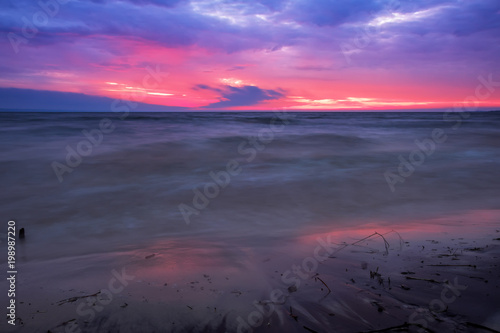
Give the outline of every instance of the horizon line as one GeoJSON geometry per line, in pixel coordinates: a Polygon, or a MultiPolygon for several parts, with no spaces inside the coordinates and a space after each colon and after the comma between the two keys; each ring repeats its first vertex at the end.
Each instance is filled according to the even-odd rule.
{"type": "MultiPolygon", "coordinates": [[[[317,113],[360,113],[369,112],[398,113],[396,112],[409,113],[413,112],[424,113],[434,113],[445,112],[450,110],[454,110],[454,108],[442,108],[438,109],[372,109],[352,110],[340,109],[336,110],[334,109],[330,110],[306,109],[280,109],[258,110],[254,110],[250,109],[246,110],[179,110],[145,111],[129,111],[129,113],[232,113],[249,112],[256,113],[279,112],[308,113],[316,112],[317,113]]],[[[0,108],[0,113],[21,113],[25,112],[38,113],[117,113],[109,110],[107,111],[64,110],[30,109],[6,109],[0,108]]],[[[471,111],[464,110],[466,111],[475,113],[482,112],[500,112],[500,107],[497,109],[487,109],[471,111]]]]}

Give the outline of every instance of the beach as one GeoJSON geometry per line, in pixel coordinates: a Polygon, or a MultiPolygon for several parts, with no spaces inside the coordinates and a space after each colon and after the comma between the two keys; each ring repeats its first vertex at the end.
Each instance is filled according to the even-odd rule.
{"type": "MultiPolygon", "coordinates": [[[[16,326],[1,323],[2,332],[472,332],[500,331],[500,266],[500,237],[498,112],[478,113],[459,123],[446,121],[441,113],[279,113],[135,113],[122,120],[114,113],[51,113],[1,114],[1,180],[5,188],[0,199],[2,215],[26,230],[26,238],[17,240],[16,326]]],[[[0,246],[6,249],[6,227],[0,246]]],[[[7,281],[1,282],[2,291],[8,289],[7,281]]]]}
{"type": "Polygon", "coordinates": [[[88,0],[0,0],[0,305],[6,316],[0,323],[2,333],[500,333],[500,0],[88,0]]]}
{"type": "Polygon", "coordinates": [[[363,228],[308,235],[280,248],[240,249],[243,253],[234,253],[234,247],[227,244],[193,244],[188,240],[178,243],[157,239],[149,247],[127,248],[106,255],[97,254],[43,261],[20,266],[23,278],[19,286],[20,332],[283,332],[398,332],[442,332],[446,331],[489,332],[500,329],[500,310],[497,305],[500,294],[500,231],[498,227],[498,212],[474,212],[466,218],[434,221],[422,224],[411,223],[390,229],[386,226],[369,225],[363,228]],[[484,223],[473,223],[481,215],[484,223]]]}

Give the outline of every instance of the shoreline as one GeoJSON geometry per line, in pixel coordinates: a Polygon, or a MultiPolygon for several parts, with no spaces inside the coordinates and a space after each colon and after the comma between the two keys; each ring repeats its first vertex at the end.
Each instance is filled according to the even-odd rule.
{"type": "Polygon", "coordinates": [[[190,253],[177,245],[159,243],[149,248],[118,252],[111,254],[97,254],[25,264],[19,276],[18,317],[23,324],[5,332],[193,332],[374,332],[391,332],[404,329],[410,332],[439,332],[444,331],[485,332],[500,331],[500,309],[494,307],[500,298],[500,268],[497,261],[500,256],[500,225],[492,218],[489,223],[474,224],[456,223],[449,225],[437,224],[403,225],[394,232],[386,226],[349,229],[303,237],[281,247],[258,249],[244,248],[232,249],[201,247],[190,253]],[[325,244],[317,251],[322,242],[341,250],[328,252],[325,244]]]}

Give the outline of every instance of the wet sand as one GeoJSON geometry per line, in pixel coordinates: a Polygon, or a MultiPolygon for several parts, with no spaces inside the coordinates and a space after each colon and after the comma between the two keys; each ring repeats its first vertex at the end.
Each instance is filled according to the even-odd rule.
{"type": "Polygon", "coordinates": [[[104,254],[99,252],[73,257],[31,261],[27,252],[19,264],[18,324],[16,329],[6,327],[5,332],[401,332],[493,332],[500,330],[500,222],[497,211],[477,211],[465,216],[392,225],[376,222],[352,229],[318,230],[284,244],[271,244],[254,247],[239,246],[238,238],[221,242],[208,242],[158,237],[151,240],[148,246],[138,244],[104,254]]]}

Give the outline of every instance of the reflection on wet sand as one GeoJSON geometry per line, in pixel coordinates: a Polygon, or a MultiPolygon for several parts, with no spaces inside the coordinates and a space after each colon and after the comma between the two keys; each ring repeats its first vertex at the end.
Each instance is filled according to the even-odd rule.
{"type": "Polygon", "coordinates": [[[500,296],[498,259],[500,255],[499,211],[473,211],[460,216],[392,225],[368,224],[356,229],[327,230],[298,237],[292,241],[257,248],[238,246],[236,242],[212,242],[184,239],[158,239],[146,247],[127,246],[113,253],[88,255],[74,258],[24,264],[25,280],[20,289],[24,291],[20,299],[31,299],[20,304],[21,312],[33,318],[25,321],[24,330],[39,328],[53,332],[107,330],[125,332],[261,332],[303,332],[305,326],[309,331],[324,332],[374,331],[393,327],[411,332],[426,328],[430,331],[451,331],[456,329],[481,332],[480,326],[498,329],[498,314],[495,306],[500,296]]]}

